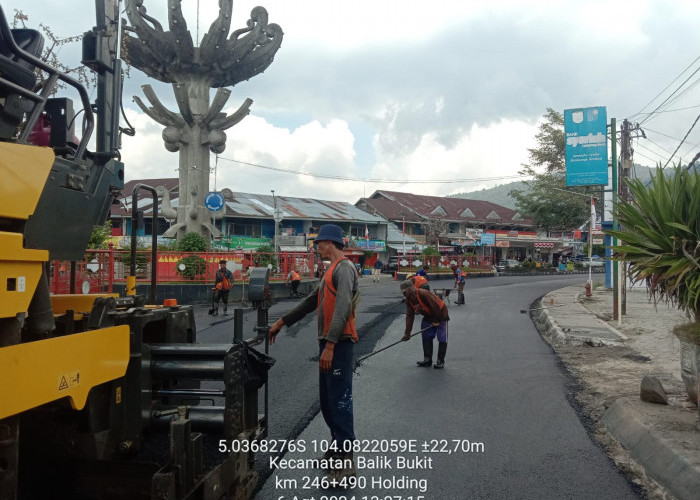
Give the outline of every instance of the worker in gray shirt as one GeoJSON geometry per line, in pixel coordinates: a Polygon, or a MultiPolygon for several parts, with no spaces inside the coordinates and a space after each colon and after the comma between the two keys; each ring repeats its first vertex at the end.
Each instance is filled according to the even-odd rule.
{"type": "Polygon", "coordinates": [[[356,475],[352,450],[355,439],[353,417],[352,379],[353,367],[353,347],[358,338],[355,326],[355,309],[359,299],[358,276],[352,264],[343,253],[344,242],[341,229],[338,225],[327,224],[321,226],[315,241],[322,259],[330,260],[331,264],[312,293],[293,309],[275,322],[270,328],[269,335],[271,345],[283,326],[292,326],[307,314],[318,310],[318,336],[320,352],[319,371],[319,386],[321,411],[331,434],[331,441],[328,452],[321,458],[323,462],[329,464],[328,480],[339,480],[356,475]]]}

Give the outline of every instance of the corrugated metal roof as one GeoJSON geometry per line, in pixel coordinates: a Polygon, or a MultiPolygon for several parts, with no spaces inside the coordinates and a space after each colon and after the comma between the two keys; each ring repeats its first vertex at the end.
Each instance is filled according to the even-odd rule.
{"type": "Polygon", "coordinates": [[[531,225],[531,221],[521,219],[514,210],[487,201],[420,195],[408,193],[381,190],[374,193],[368,198],[361,199],[357,204],[365,204],[373,210],[390,220],[401,220],[403,216],[407,222],[417,222],[424,218],[433,218],[435,210],[439,207],[445,212],[444,219],[457,222],[469,222],[487,224],[502,224],[531,225]]]}
{"type": "MultiPolygon", "coordinates": [[[[291,219],[339,221],[370,223],[386,223],[386,219],[380,216],[370,214],[347,202],[321,200],[306,198],[298,198],[286,196],[277,196],[273,199],[273,195],[234,192],[231,200],[227,200],[225,204],[226,216],[230,217],[273,218],[275,202],[283,219],[291,219]]],[[[176,208],[179,204],[178,191],[178,178],[171,179],[130,180],[131,190],[136,183],[142,183],[150,185],[155,188],[162,184],[170,192],[171,206],[176,208]]],[[[124,196],[119,200],[130,209],[131,192],[126,186],[122,193],[129,196],[124,196]]],[[[146,208],[146,213],[150,213],[151,203],[150,195],[139,201],[139,206],[146,208]]],[[[113,205],[112,215],[128,215],[122,205],[113,205]]]]}
{"type": "MultiPolygon", "coordinates": [[[[402,243],[404,239],[404,235],[401,229],[397,228],[393,223],[387,225],[388,230],[387,241],[389,243],[402,243]]],[[[409,235],[405,235],[405,240],[407,245],[412,245],[416,243],[415,239],[409,235]]]]}

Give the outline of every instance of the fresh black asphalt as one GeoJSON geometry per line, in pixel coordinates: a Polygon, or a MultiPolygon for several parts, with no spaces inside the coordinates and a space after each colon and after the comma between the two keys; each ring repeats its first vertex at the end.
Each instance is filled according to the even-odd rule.
{"type": "MultiPolygon", "coordinates": [[[[585,275],[536,277],[532,276],[472,279],[468,281],[465,306],[450,305],[449,346],[444,371],[417,367],[414,362],[422,355],[418,337],[384,351],[362,362],[356,370],[354,393],[356,436],[371,446],[398,439],[418,445],[417,453],[368,450],[358,453],[369,467],[357,471],[362,483],[351,489],[318,490],[310,481],[323,475],[319,470],[302,470],[282,467],[270,472],[270,455],[258,455],[256,466],[263,482],[255,499],[352,498],[432,499],[575,498],[641,498],[637,489],[621,475],[601,448],[593,442],[573,400],[574,382],[561,366],[555,354],[540,337],[528,315],[522,314],[537,298],[554,289],[585,282],[585,275]],[[411,461],[416,469],[395,468],[411,461]]],[[[306,442],[306,453],[286,453],[285,460],[316,457],[310,448],[330,438],[318,410],[317,368],[318,350],[315,338],[315,316],[310,315],[294,327],[284,329],[269,352],[277,361],[270,373],[270,439],[306,442]]],[[[396,282],[386,280],[378,284],[363,282],[357,325],[361,339],[355,350],[356,358],[399,340],[404,330],[404,310],[396,282]]],[[[225,342],[232,337],[232,322],[197,326],[200,342],[225,342]]],[[[284,299],[270,309],[271,322],[297,302],[284,299]]],[[[255,313],[245,315],[246,336],[251,336],[255,313]]]]}

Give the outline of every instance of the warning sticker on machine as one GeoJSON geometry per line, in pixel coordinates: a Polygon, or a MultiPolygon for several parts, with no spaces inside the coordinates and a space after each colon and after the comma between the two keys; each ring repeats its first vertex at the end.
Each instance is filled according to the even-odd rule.
{"type": "Polygon", "coordinates": [[[72,372],[63,374],[59,377],[58,388],[59,391],[62,391],[79,384],[80,382],[80,375],[79,371],[72,372]]]}

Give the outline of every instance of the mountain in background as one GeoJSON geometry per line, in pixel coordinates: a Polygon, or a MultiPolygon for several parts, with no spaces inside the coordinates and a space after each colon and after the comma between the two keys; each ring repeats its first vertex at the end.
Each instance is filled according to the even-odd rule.
{"type": "MultiPolygon", "coordinates": [[[[515,200],[509,196],[509,192],[515,189],[520,190],[525,190],[529,189],[524,181],[516,181],[510,183],[499,185],[492,188],[479,190],[450,196],[450,197],[485,201],[487,201],[515,210],[515,200]]],[[[651,176],[652,168],[635,164],[632,174],[635,178],[639,178],[644,182],[648,182],[651,176]]]]}

